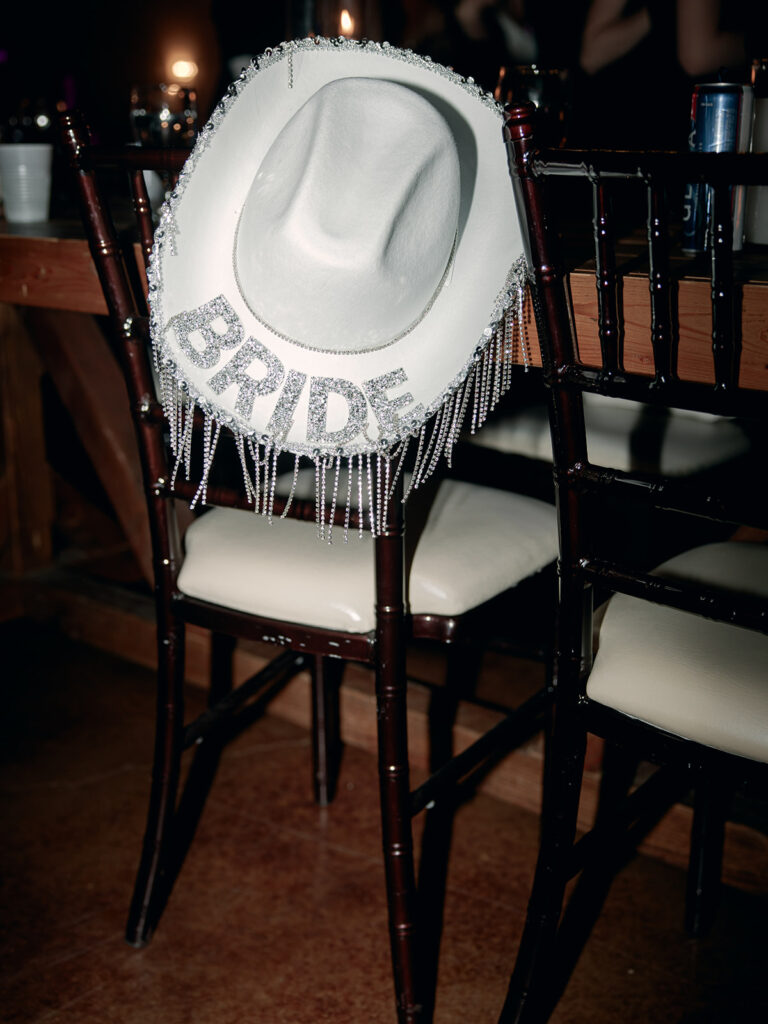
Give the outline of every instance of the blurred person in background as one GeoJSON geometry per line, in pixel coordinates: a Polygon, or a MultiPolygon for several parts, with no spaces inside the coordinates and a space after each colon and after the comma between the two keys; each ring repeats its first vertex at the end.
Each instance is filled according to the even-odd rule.
{"type": "Polygon", "coordinates": [[[472,78],[486,90],[493,91],[497,83],[501,66],[535,63],[539,52],[536,34],[529,21],[526,0],[466,0],[435,2],[420,0],[402,0],[402,26],[399,44],[455,69],[461,75],[472,78]]]}
{"type": "Polygon", "coordinates": [[[725,5],[716,0],[593,0],[587,7],[580,43],[571,143],[575,146],[638,149],[687,149],[690,126],[690,102],[694,83],[713,80],[748,82],[750,57],[765,49],[766,5],[734,0],[725,5]]]}

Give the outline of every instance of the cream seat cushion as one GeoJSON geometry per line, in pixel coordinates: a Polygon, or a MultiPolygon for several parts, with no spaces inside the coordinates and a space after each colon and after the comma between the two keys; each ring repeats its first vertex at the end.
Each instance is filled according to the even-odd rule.
{"type": "MultiPolygon", "coordinates": [[[[599,647],[586,690],[591,699],[677,735],[756,760],[768,761],[768,636],[627,596],[618,594],[610,599],[600,630],[599,647]]],[[[657,569],[658,573],[685,577],[768,596],[768,546],[748,543],[724,542],[701,546],[672,558],[657,569]]]]}
{"type": "MultiPolygon", "coordinates": [[[[366,633],[375,627],[373,542],[367,532],[361,540],[355,532],[345,544],[342,529],[334,528],[332,545],[319,539],[315,523],[275,519],[271,525],[261,516],[245,510],[214,508],[194,521],[185,533],[185,557],[177,584],[183,594],[256,615],[355,633],[366,633]]],[[[533,575],[555,560],[557,553],[557,531],[554,507],[546,503],[493,489],[447,480],[441,482],[415,553],[408,586],[411,612],[454,616],[476,606],[533,575]]]]}
{"type": "MultiPolygon", "coordinates": [[[[649,409],[652,421],[656,416],[662,441],[660,462],[652,468],[666,475],[677,476],[699,472],[745,453],[749,447],[749,439],[740,425],[733,420],[693,411],[673,410],[668,418],[649,409]]],[[[585,394],[584,399],[589,458],[592,463],[623,471],[637,470],[636,457],[630,446],[632,435],[639,427],[645,406],[641,403],[599,395],[585,394]]],[[[486,423],[479,433],[466,439],[477,445],[541,460],[552,460],[550,430],[546,406],[542,404],[523,408],[513,414],[486,423]]]]}

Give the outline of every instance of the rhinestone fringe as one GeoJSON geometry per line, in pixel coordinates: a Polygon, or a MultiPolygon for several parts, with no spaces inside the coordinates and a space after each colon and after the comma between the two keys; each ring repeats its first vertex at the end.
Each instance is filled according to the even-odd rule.
{"type": "MultiPolygon", "coordinates": [[[[313,461],[315,477],[315,515],[318,537],[331,544],[335,509],[340,498],[344,502],[343,531],[344,542],[348,542],[353,509],[356,505],[361,537],[366,527],[374,537],[384,529],[387,508],[408,459],[408,453],[415,447],[410,479],[404,489],[403,501],[434,473],[442,457],[450,467],[452,452],[465,426],[473,434],[477,432],[512,384],[512,367],[515,362],[531,365],[523,315],[523,295],[508,308],[456,391],[450,392],[428,422],[389,449],[368,453],[317,453],[313,458],[295,452],[291,484],[281,516],[287,516],[296,492],[302,459],[313,461]]],[[[252,508],[271,522],[275,505],[280,448],[267,438],[260,442],[226,425],[233,434],[241,468],[244,493],[252,508]]],[[[181,471],[190,479],[195,403],[176,379],[171,368],[162,367],[159,383],[174,461],[171,486],[181,471]]],[[[202,474],[190,507],[206,504],[208,480],[223,425],[210,411],[202,409],[202,474]]]]}

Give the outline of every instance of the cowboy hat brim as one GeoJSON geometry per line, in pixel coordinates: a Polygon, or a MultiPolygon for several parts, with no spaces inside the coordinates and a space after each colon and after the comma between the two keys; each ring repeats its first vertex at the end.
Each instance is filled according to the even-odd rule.
{"type": "MultiPolygon", "coordinates": [[[[468,376],[478,377],[483,354],[493,339],[500,339],[506,313],[519,308],[526,275],[522,241],[502,136],[502,108],[473,82],[421,56],[383,44],[345,40],[306,39],[283,44],[254,61],[233,86],[199,136],[177,186],[163,208],[150,267],[151,332],[171,404],[179,400],[199,406],[210,417],[252,443],[315,458],[389,452],[442,408],[456,420],[468,376]],[[239,218],[256,173],[278,134],[299,108],[327,83],[351,76],[397,83],[421,94],[442,114],[453,133],[460,159],[460,198],[455,250],[445,280],[419,322],[401,338],[371,352],[329,352],[303,346],[260,323],[240,294],[233,255],[239,218]]],[[[500,384],[489,379],[486,389],[498,392],[500,384]]],[[[499,370],[483,368],[489,378],[499,370]]]]}

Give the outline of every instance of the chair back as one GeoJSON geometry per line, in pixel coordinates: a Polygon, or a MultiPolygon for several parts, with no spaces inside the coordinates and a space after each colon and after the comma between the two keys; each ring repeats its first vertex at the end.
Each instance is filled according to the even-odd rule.
{"type": "MultiPolygon", "coordinates": [[[[768,622],[768,524],[763,457],[768,411],[764,327],[752,319],[757,286],[744,282],[758,254],[734,251],[733,209],[736,189],[768,181],[768,155],[546,150],[537,145],[536,112],[528,105],[508,108],[505,127],[513,185],[524,230],[548,405],[559,533],[557,620],[540,848],[523,935],[501,1020],[547,1021],[554,1011],[619,865],[672,807],[694,788],[686,926],[699,935],[711,921],[721,869],[727,791],[744,783],[765,794],[767,700],[765,682],[768,622]],[[665,475],[662,461],[648,460],[643,468],[621,470],[592,462],[584,410],[597,402],[638,402],[658,420],[717,427],[731,416],[752,425],[754,448],[740,463],[677,476],[665,475]],[[692,258],[681,253],[686,187],[701,188],[712,204],[707,252],[692,258]],[[587,737],[605,741],[598,806],[587,812],[587,737]],[[636,539],[656,528],[676,545],[661,557],[636,539]],[[735,543],[745,525],[759,530],[762,543],[735,543]],[[573,270],[582,266],[590,248],[595,272],[591,281],[573,270]],[[597,598],[605,603],[598,631],[591,615],[597,598]]],[[[702,431],[689,430],[690,444],[701,443],[702,431]]]]}
{"type": "Polygon", "coordinates": [[[706,520],[732,532],[736,524],[768,529],[761,459],[754,458],[750,469],[740,466],[741,477],[673,478],[657,473],[613,470],[590,463],[584,419],[584,396],[610,396],[692,416],[736,417],[753,426],[757,446],[765,439],[768,387],[760,324],[746,306],[764,286],[744,283],[765,255],[733,250],[733,200],[736,186],[753,186],[768,181],[768,155],[548,150],[538,147],[533,106],[508,107],[505,128],[513,185],[524,229],[544,375],[548,389],[560,536],[561,587],[570,592],[578,609],[571,622],[573,654],[588,668],[590,654],[581,647],[582,598],[596,587],[602,592],[618,591],[765,631],[768,611],[765,600],[684,579],[660,578],[625,552],[618,557],[611,535],[618,527],[615,511],[638,501],[696,524],[706,520]],[[682,202],[687,184],[701,184],[710,192],[711,215],[707,253],[694,259],[680,253],[682,202]],[[591,283],[571,272],[591,243],[595,279],[591,283]]]}

